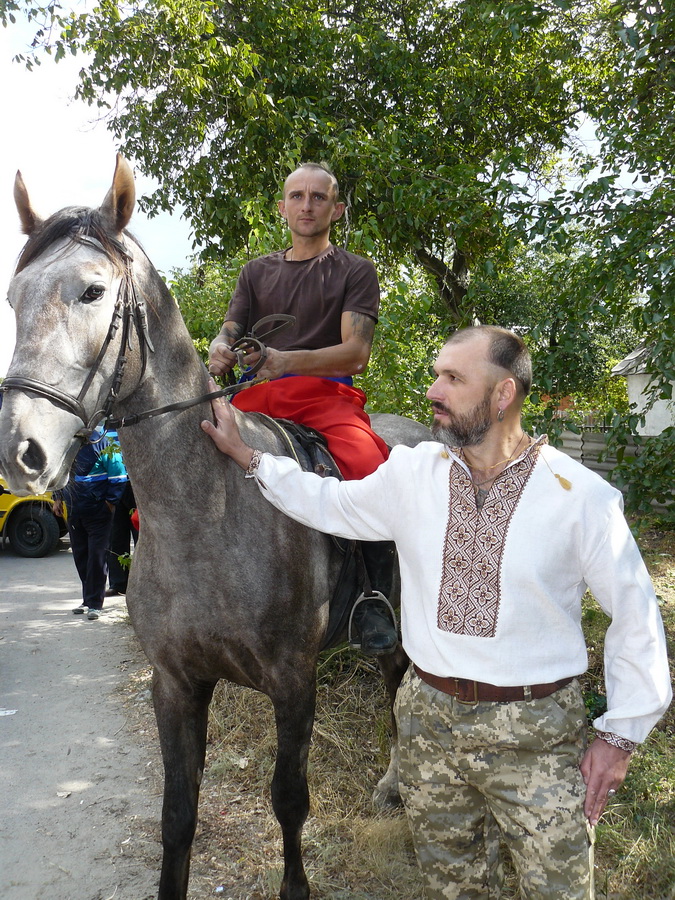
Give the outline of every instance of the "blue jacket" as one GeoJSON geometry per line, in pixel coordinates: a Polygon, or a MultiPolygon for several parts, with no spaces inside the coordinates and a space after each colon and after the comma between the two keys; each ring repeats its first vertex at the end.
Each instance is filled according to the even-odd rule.
{"type": "Polygon", "coordinates": [[[116,505],[120,500],[127,484],[128,477],[117,442],[117,435],[114,431],[102,435],[96,442],[84,444],[76,456],[69,485],[57,494],[66,502],[69,516],[78,515],[91,515],[99,512],[105,502],[116,505]]]}

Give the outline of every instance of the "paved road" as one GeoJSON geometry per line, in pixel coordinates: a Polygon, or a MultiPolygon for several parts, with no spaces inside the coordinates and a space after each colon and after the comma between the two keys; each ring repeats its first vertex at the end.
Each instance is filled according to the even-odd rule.
{"type": "MultiPolygon", "coordinates": [[[[55,554],[39,560],[24,559],[0,548],[0,801],[0,897],[4,900],[141,900],[156,897],[160,798],[158,793],[155,737],[135,734],[129,706],[118,689],[145,663],[134,641],[121,597],[107,604],[109,612],[93,623],[70,612],[80,601],[80,586],[66,539],[55,554]]],[[[147,703],[141,691],[137,703],[147,703]]]]}

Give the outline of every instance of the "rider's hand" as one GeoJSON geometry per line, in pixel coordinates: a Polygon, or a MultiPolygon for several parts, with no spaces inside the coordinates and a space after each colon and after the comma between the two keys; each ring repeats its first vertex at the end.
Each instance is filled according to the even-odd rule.
{"type": "MultiPolygon", "coordinates": [[[[230,457],[244,469],[248,468],[253,454],[252,448],[245,444],[241,438],[231,405],[221,397],[212,399],[212,408],[216,422],[215,425],[207,420],[202,421],[201,426],[204,432],[209,435],[219,450],[230,457]]],[[[212,379],[209,386],[211,391],[218,389],[212,379]]]]}
{"type": "MultiPolygon", "coordinates": [[[[288,373],[288,352],[284,351],[280,351],[273,348],[266,347],[266,358],[263,365],[255,374],[256,380],[271,380],[276,379],[288,373]]],[[[245,367],[254,367],[259,361],[261,356],[260,352],[252,345],[248,348],[244,348],[241,355],[241,364],[245,367]]]]}
{"type": "Polygon", "coordinates": [[[208,370],[211,375],[227,375],[232,369],[237,362],[237,358],[236,354],[232,352],[222,336],[218,336],[212,342],[209,349],[209,359],[208,370]]]}
{"type": "MultiPolygon", "coordinates": [[[[268,347],[265,363],[257,373],[258,378],[271,380],[279,378],[288,373],[287,369],[288,357],[288,352],[281,351],[268,347]]],[[[253,354],[251,354],[251,360],[250,364],[253,364],[253,354]]],[[[247,356],[246,361],[249,365],[249,357],[247,356]]],[[[260,355],[256,354],[256,360],[260,355]]]]}

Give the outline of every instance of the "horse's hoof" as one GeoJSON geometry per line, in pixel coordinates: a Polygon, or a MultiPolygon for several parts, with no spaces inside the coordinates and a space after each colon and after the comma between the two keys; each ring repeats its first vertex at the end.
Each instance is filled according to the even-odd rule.
{"type": "Polygon", "coordinates": [[[283,879],[279,894],[279,900],[309,900],[310,896],[309,884],[303,872],[302,877],[295,881],[291,882],[287,877],[283,879]]]}

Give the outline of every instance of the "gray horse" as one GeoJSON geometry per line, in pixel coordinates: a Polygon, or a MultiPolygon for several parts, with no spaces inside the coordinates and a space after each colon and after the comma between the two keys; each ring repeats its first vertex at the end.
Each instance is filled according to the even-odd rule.
{"type": "MultiPolygon", "coordinates": [[[[309,888],[301,857],[301,832],[309,807],[306,768],[315,707],[316,663],[328,622],[328,604],[342,562],[333,540],[281,516],[201,431],[199,422],[212,413],[208,401],[156,415],[141,414],[204,395],[208,388],[207,373],[195,351],[175,301],[138,244],[125,230],[136,202],[133,176],[127,162],[118,157],[112,185],[100,209],[66,208],[44,221],[34,211],[19,173],[15,185],[15,199],[27,241],[8,292],[17,319],[17,344],[7,379],[0,419],[0,468],[13,491],[37,493],[64,487],[78,448],[97,422],[112,414],[119,421],[120,440],[142,518],[141,535],[130,574],[127,601],[132,624],[153,669],[153,697],[165,772],[162,820],[163,859],[159,900],[185,900],[204,758],[209,704],[216,682],[222,678],[262,691],[273,700],[279,749],[272,784],[272,804],[282,830],[285,862],[281,900],[307,900],[309,888]]],[[[234,411],[245,441],[277,454],[286,452],[279,436],[257,418],[234,411]]],[[[378,420],[387,442],[413,444],[428,437],[427,430],[409,420],[387,415],[378,420]]],[[[401,650],[381,662],[392,699],[407,661],[401,650]]],[[[396,787],[396,754],[394,746],[390,768],[377,789],[384,801],[396,787]]]]}

